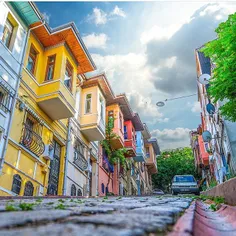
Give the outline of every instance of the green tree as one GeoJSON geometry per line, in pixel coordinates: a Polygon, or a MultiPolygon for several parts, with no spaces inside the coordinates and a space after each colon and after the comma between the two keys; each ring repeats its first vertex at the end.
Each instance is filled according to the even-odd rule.
{"type": "Polygon", "coordinates": [[[152,176],[153,183],[154,187],[161,189],[167,192],[171,189],[169,189],[172,180],[175,175],[181,175],[188,174],[193,175],[196,177],[198,177],[196,172],[195,171],[194,159],[192,151],[192,149],[188,147],[185,147],[185,148],[168,151],[163,152],[157,159],[157,161],[158,173],[152,176]]]}
{"type": "Polygon", "coordinates": [[[227,21],[220,24],[215,31],[217,34],[217,39],[210,42],[205,45],[203,49],[201,49],[205,56],[209,57],[216,66],[213,71],[213,75],[210,81],[209,95],[213,100],[215,102],[219,101],[223,101],[224,105],[220,107],[221,114],[227,119],[232,121],[236,121],[236,13],[229,16],[227,21]]]}
{"type": "MultiPolygon", "coordinates": [[[[116,120],[112,117],[109,117],[106,127],[106,137],[105,139],[101,141],[101,146],[104,148],[108,158],[109,162],[113,165],[119,163],[121,164],[121,166],[125,167],[127,163],[125,156],[126,152],[127,154],[127,149],[125,148],[114,149],[112,146],[112,140],[118,138],[118,135],[113,131],[114,125],[114,120],[116,120]]],[[[107,186],[108,187],[110,182],[111,176],[111,172],[109,171],[107,186]]]]}

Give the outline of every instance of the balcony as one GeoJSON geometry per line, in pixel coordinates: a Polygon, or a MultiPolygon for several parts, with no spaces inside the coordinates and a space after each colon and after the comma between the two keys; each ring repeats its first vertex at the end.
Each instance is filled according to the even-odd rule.
{"type": "Polygon", "coordinates": [[[30,151],[34,153],[36,156],[40,156],[44,152],[45,148],[45,145],[42,140],[42,137],[31,129],[25,125],[23,129],[23,132],[20,143],[22,145],[30,151]]]}
{"type": "Polygon", "coordinates": [[[124,146],[124,135],[121,129],[117,128],[114,128],[113,131],[117,136],[117,137],[111,140],[111,144],[114,149],[116,149],[123,148],[124,146]]]}
{"type": "Polygon", "coordinates": [[[66,118],[73,117],[75,113],[74,106],[75,108],[75,99],[70,91],[69,91],[61,80],[55,80],[39,84],[36,80],[32,74],[25,69],[23,71],[23,82],[26,87],[35,95],[37,103],[42,110],[53,120],[65,119],[66,118]]]}
{"type": "Polygon", "coordinates": [[[81,131],[86,137],[89,141],[100,141],[104,139],[105,137],[105,121],[101,120],[100,116],[97,114],[93,114],[89,113],[91,114],[86,114],[82,115],[80,121],[81,127],[81,131]]]}
{"type": "Polygon", "coordinates": [[[151,174],[155,174],[159,171],[157,171],[157,166],[156,162],[152,161],[148,161],[148,158],[146,163],[148,170],[148,172],[151,174]]]}
{"type": "Polygon", "coordinates": [[[136,147],[136,155],[137,156],[133,157],[134,161],[139,162],[145,162],[146,160],[146,156],[142,147],[136,147]]]}
{"type": "Polygon", "coordinates": [[[125,139],[125,148],[127,149],[127,153],[124,155],[127,157],[135,157],[136,155],[136,148],[135,141],[131,139],[125,139]]]}
{"type": "Polygon", "coordinates": [[[75,100],[73,96],[70,91],[69,91],[61,80],[56,80],[51,82],[45,83],[40,85],[38,92],[38,97],[37,102],[41,109],[53,120],[58,120],[73,117],[75,113],[74,106],[75,108],[75,100]]]}

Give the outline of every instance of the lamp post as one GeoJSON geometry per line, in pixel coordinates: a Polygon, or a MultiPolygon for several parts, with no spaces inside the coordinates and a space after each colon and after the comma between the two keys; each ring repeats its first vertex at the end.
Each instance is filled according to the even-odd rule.
{"type": "Polygon", "coordinates": [[[197,93],[193,94],[177,97],[168,99],[166,99],[162,101],[158,101],[156,104],[156,106],[161,107],[165,106],[165,103],[168,101],[180,99],[189,97],[197,95],[197,93]]]}

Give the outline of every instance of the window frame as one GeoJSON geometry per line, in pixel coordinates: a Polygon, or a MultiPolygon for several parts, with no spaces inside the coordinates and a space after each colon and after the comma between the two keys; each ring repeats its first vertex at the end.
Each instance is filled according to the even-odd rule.
{"type": "Polygon", "coordinates": [[[72,92],[73,82],[73,68],[71,64],[67,58],[66,63],[65,69],[64,80],[64,84],[69,91],[72,92]],[[66,82],[67,81],[70,81],[70,86],[67,85],[66,82]],[[69,76],[67,76],[66,72],[68,72],[69,70],[69,76]],[[67,79],[66,81],[66,76],[67,77],[71,78],[69,80],[67,79]]]}
{"type": "Polygon", "coordinates": [[[75,184],[72,184],[71,187],[71,196],[76,196],[77,192],[77,190],[75,184]]]}
{"type": "Polygon", "coordinates": [[[85,114],[91,114],[92,113],[92,93],[87,93],[85,96],[85,114]],[[87,106],[88,108],[87,103],[89,100],[90,102],[90,110],[88,113],[87,108],[87,106]],[[91,95],[91,96],[88,100],[87,98],[88,95],[91,95]]]}
{"type": "Polygon", "coordinates": [[[128,140],[128,132],[127,127],[128,129],[127,125],[124,125],[124,139],[127,140],[128,140]]]}
{"type": "Polygon", "coordinates": [[[45,82],[52,81],[54,77],[55,66],[56,62],[56,54],[54,54],[49,56],[48,55],[47,62],[46,71],[45,78],[45,82]],[[52,72],[51,79],[48,79],[49,71],[50,66],[53,66],[52,72]],[[50,58],[53,58],[54,59],[53,62],[50,62],[50,58]]]}
{"type": "Polygon", "coordinates": [[[31,181],[27,181],[25,184],[24,189],[24,196],[33,196],[34,194],[34,186],[32,182],[31,181]],[[27,194],[30,193],[30,195],[27,194]]]}
{"type": "Polygon", "coordinates": [[[15,174],[13,177],[12,186],[11,191],[17,194],[18,195],[20,194],[22,183],[22,179],[20,175],[19,174],[15,174]],[[15,184],[14,182],[15,180],[15,184]]]}
{"type": "Polygon", "coordinates": [[[11,44],[14,31],[15,27],[10,20],[9,17],[7,17],[4,25],[3,31],[3,35],[1,40],[6,47],[10,50],[10,48],[11,44]],[[4,42],[5,34],[4,34],[6,27],[10,33],[10,37],[7,43],[4,42]],[[10,26],[11,28],[12,26],[12,30],[10,32],[8,25],[7,27],[7,22],[10,26]]]}
{"type": "Polygon", "coordinates": [[[100,108],[100,117],[102,121],[105,121],[105,117],[104,113],[105,109],[103,108],[105,108],[104,104],[104,100],[102,96],[100,94],[99,98],[100,108]]]}
{"type": "Polygon", "coordinates": [[[31,44],[28,56],[27,64],[26,67],[27,71],[28,71],[33,75],[37,74],[36,73],[36,67],[38,55],[39,54],[37,50],[33,44],[31,44]],[[29,60],[30,57],[31,59],[33,62],[33,66],[31,70],[28,68],[29,60]],[[31,50],[32,50],[36,51],[35,52],[35,56],[32,56],[36,58],[33,59],[33,61],[31,56],[32,54],[31,50]]]}

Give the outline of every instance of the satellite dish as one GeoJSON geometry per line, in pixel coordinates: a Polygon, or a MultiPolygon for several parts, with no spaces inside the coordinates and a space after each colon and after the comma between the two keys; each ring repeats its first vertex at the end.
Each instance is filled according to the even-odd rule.
{"type": "Polygon", "coordinates": [[[211,103],[209,103],[206,105],[206,109],[209,114],[212,115],[215,113],[215,106],[211,103]]]}
{"type": "Polygon", "coordinates": [[[209,84],[209,81],[211,77],[209,74],[202,74],[198,79],[201,84],[205,85],[209,84]]]}
{"type": "Polygon", "coordinates": [[[202,134],[203,141],[206,142],[210,142],[212,140],[212,136],[210,132],[208,131],[204,131],[202,134]]]}
{"type": "Polygon", "coordinates": [[[164,102],[160,101],[156,103],[156,106],[161,107],[162,107],[166,104],[164,102]]]}

